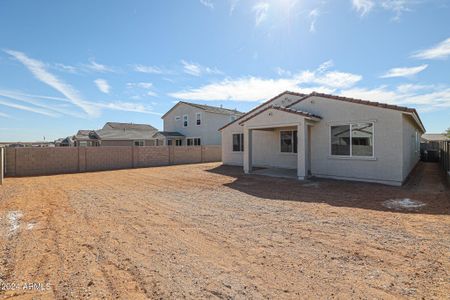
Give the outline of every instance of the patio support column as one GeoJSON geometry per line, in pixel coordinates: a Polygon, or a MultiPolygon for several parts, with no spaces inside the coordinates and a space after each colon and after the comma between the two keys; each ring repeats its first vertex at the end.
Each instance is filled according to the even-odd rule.
{"type": "Polygon", "coordinates": [[[308,137],[308,129],[307,124],[305,119],[303,118],[297,126],[298,135],[297,144],[297,176],[299,180],[304,180],[307,176],[307,156],[308,142],[309,144],[308,137]]]}
{"type": "Polygon", "coordinates": [[[244,173],[249,174],[252,170],[252,135],[253,131],[254,130],[248,129],[244,127],[244,146],[243,157],[244,169],[244,173]]]}

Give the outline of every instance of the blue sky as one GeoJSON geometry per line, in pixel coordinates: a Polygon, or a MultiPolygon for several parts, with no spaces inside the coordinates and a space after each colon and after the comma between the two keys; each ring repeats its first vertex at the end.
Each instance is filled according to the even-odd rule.
{"type": "Polygon", "coordinates": [[[0,141],[52,140],[74,134],[79,129],[98,129],[107,121],[146,123],[162,129],[161,115],[179,100],[217,105],[247,111],[261,102],[285,90],[304,92],[318,91],[417,108],[428,132],[441,132],[450,126],[450,2],[442,0],[352,0],[327,1],[287,0],[257,0],[101,1],[41,1],[1,0],[0,5],[0,141]]]}

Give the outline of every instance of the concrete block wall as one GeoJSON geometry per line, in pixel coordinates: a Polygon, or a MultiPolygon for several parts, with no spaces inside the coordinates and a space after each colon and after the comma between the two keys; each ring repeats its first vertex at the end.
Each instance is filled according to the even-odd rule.
{"type": "Polygon", "coordinates": [[[5,152],[3,147],[0,147],[0,185],[2,185],[3,184],[4,172],[5,167],[4,162],[4,156],[5,152]]]}
{"type": "Polygon", "coordinates": [[[160,146],[156,147],[134,147],[134,162],[133,167],[142,167],[159,166],[170,165],[169,150],[169,146],[160,146]]]}
{"type": "Polygon", "coordinates": [[[222,151],[222,147],[219,145],[211,145],[207,146],[203,146],[202,149],[202,161],[205,162],[214,162],[221,161],[222,151]]]}
{"type": "Polygon", "coordinates": [[[173,163],[176,164],[182,164],[197,163],[202,161],[202,155],[201,146],[189,146],[191,147],[183,146],[177,146],[179,147],[174,147],[173,156],[173,163]]]}
{"type": "Polygon", "coordinates": [[[120,146],[118,147],[89,147],[85,148],[86,152],[86,171],[99,171],[103,170],[126,169],[133,167],[133,147],[126,147],[120,146]]]}
{"type": "Polygon", "coordinates": [[[127,146],[107,147],[79,147],[37,148],[5,148],[5,176],[31,176],[96,171],[170,165],[220,161],[221,159],[221,145],[213,145],[215,146],[181,147],[168,146],[140,147],[127,146]]]}

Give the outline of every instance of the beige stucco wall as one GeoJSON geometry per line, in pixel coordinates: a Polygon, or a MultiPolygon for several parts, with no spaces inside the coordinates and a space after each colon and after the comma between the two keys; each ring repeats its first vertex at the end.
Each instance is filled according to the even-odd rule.
{"type": "Polygon", "coordinates": [[[402,145],[403,153],[403,162],[402,177],[404,181],[420,159],[420,147],[416,143],[416,133],[418,137],[420,143],[420,138],[421,134],[418,130],[413,121],[411,117],[407,115],[402,115],[403,137],[402,145]]]}
{"type": "MultiPolygon", "coordinates": [[[[309,112],[321,116],[322,120],[310,127],[310,167],[312,175],[320,177],[377,182],[394,185],[400,185],[419,159],[410,138],[414,131],[418,129],[416,125],[400,111],[340,101],[315,96],[296,104],[293,108],[309,112]],[[355,122],[374,122],[374,158],[338,158],[330,156],[330,126],[335,125],[352,123],[355,122]]],[[[253,132],[253,165],[257,166],[263,163],[267,165],[284,166],[295,165],[293,160],[281,160],[273,154],[279,146],[279,128],[274,131],[263,133],[264,136],[260,136],[258,130],[253,132]]],[[[232,145],[231,133],[243,131],[243,127],[234,124],[223,130],[223,146],[222,155],[224,164],[243,165],[242,153],[231,153],[232,145]]],[[[245,123],[246,127],[256,126],[266,124],[281,124],[283,120],[287,123],[292,122],[281,113],[280,120],[269,116],[264,112],[253,120],[245,123]]]]}
{"type": "MultiPolygon", "coordinates": [[[[243,166],[243,156],[242,152],[232,152],[232,134],[237,133],[243,133],[243,126],[239,125],[239,120],[225,128],[221,131],[222,141],[222,160],[224,164],[231,165],[236,165],[243,166]]],[[[268,145],[271,145],[271,151],[275,151],[273,147],[275,147],[280,143],[276,141],[276,145],[273,145],[273,138],[280,133],[275,132],[268,136],[268,134],[260,131],[255,131],[253,141],[255,143],[260,143],[256,141],[260,139],[263,141],[254,148],[268,147],[268,145]]],[[[281,105],[285,106],[301,98],[300,96],[287,94],[281,96],[251,112],[250,116],[266,108],[270,105],[281,105]]],[[[296,167],[296,157],[294,162],[294,158],[289,158],[290,154],[286,155],[280,158],[280,165],[283,166],[290,165],[290,163],[294,163],[292,166],[296,167]]],[[[262,157],[266,156],[265,152],[256,155],[256,162],[260,165],[262,165],[262,157]]],[[[257,154],[254,151],[253,154],[257,154]]]]}
{"type": "Polygon", "coordinates": [[[227,115],[212,113],[194,107],[186,104],[181,104],[177,106],[163,118],[164,124],[164,131],[179,132],[189,138],[191,137],[196,138],[201,138],[202,145],[221,145],[221,136],[218,129],[222,127],[231,121],[231,116],[227,115]],[[196,125],[196,113],[201,113],[202,122],[201,125],[196,125]],[[188,127],[183,127],[183,115],[188,115],[188,127]],[[175,121],[176,116],[180,117],[180,121],[175,121]]]}

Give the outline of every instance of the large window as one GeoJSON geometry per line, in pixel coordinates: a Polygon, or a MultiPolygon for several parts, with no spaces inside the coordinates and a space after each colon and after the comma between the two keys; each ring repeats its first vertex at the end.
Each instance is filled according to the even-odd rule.
{"type": "Polygon", "coordinates": [[[175,145],[178,146],[182,146],[182,140],[180,139],[176,139],[175,141],[175,145]]]}
{"type": "Polygon", "coordinates": [[[184,115],[183,118],[183,127],[187,127],[188,125],[188,115],[184,115]]]}
{"type": "Polygon", "coordinates": [[[201,144],[201,139],[199,138],[187,138],[187,146],[200,146],[201,144]]]}
{"type": "Polygon", "coordinates": [[[283,153],[297,153],[297,131],[280,131],[280,151],[283,153]]]}
{"type": "Polygon", "coordinates": [[[354,123],[354,124],[331,126],[331,155],[342,156],[348,156],[373,157],[373,123],[354,123]]]}
{"type": "Polygon", "coordinates": [[[233,145],[233,152],[243,152],[244,150],[244,134],[234,134],[232,135],[233,145]]]}
{"type": "Polygon", "coordinates": [[[196,113],[196,124],[197,126],[201,125],[201,113],[196,113]]]}

